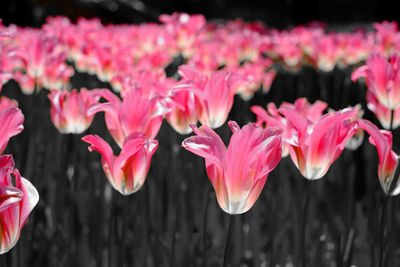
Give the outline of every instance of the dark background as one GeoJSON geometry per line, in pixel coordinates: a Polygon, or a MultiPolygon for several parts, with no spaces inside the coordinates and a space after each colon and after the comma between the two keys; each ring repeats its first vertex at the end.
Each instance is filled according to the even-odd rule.
{"type": "Polygon", "coordinates": [[[79,16],[90,17],[100,17],[104,23],[136,23],[146,21],[156,21],[159,15],[165,13],[169,14],[175,11],[183,12],[204,14],[208,20],[219,19],[234,19],[239,17],[247,21],[259,20],[265,22],[268,27],[285,28],[309,22],[314,20],[323,21],[335,26],[355,24],[366,24],[377,21],[388,20],[398,20],[399,13],[388,0],[381,1],[373,0],[278,0],[266,0],[262,1],[252,0],[171,0],[166,1],[152,0],[145,1],[133,0],[120,0],[116,1],[104,0],[1,0],[0,5],[0,17],[6,25],[12,23],[22,26],[39,26],[43,24],[47,16],[64,15],[75,21],[79,16]]]}

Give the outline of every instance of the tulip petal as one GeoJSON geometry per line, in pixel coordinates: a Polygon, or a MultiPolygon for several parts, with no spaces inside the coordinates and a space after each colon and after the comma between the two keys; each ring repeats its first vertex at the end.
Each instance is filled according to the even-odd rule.
{"type": "Polygon", "coordinates": [[[186,149],[197,155],[202,157],[215,164],[221,166],[224,161],[225,156],[226,152],[226,148],[220,137],[208,126],[204,125],[199,128],[191,124],[193,130],[196,135],[188,138],[183,141],[182,146],[186,149]]]}

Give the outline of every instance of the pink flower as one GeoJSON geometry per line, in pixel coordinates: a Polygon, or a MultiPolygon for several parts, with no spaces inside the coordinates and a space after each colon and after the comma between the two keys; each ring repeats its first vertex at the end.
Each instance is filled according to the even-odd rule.
{"type": "Polygon", "coordinates": [[[40,81],[36,80],[32,77],[28,75],[23,73],[20,71],[16,71],[13,75],[13,77],[18,83],[22,91],[25,95],[31,95],[35,91],[35,87],[37,88],[41,88],[41,86],[40,81]]]}
{"type": "Polygon", "coordinates": [[[4,96],[0,97],[0,112],[5,109],[11,107],[18,108],[18,102],[15,100],[10,99],[4,96]]]}
{"type": "Polygon", "coordinates": [[[215,72],[209,77],[198,72],[193,68],[184,65],[179,68],[179,72],[182,77],[182,83],[186,83],[188,90],[193,92],[197,96],[202,109],[202,111],[199,115],[199,119],[202,124],[206,124],[213,128],[217,128],[223,125],[227,118],[233,104],[234,96],[239,86],[243,80],[243,76],[239,75],[231,74],[223,70],[215,72]]]}
{"type": "Polygon", "coordinates": [[[361,66],[353,72],[351,77],[354,82],[361,77],[365,77],[368,88],[381,104],[390,109],[395,109],[400,106],[400,55],[396,53],[390,57],[389,61],[381,54],[371,54],[366,61],[367,65],[361,66]]]}
{"type": "Polygon", "coordinates": [[[256,114],[257,118],[256,119],[256,124],[264,128],[275,127],[279,127],[284,130],[282,136],[282,157],[286,157],[289,153],[289,146],[292,138],[294,138],[293,134],[296,134],[296,132],[286,127],[287,123],[287,119],[280,115],[275,104],[270,102],[267,106],[267,110],[259,106],[252,106],[251,111],[256,114]]]}
{"type": "Polygon", "coordinates": [[[106,124],[109,131],[116,143],[122,148],[125,139],[131,134],[135,132],[139,132],[152,139],[156,136],[161,126],[165,114],[169,112],[165,105],[161,102],[162,97],[145,97],[140,89],[127,91],[122,101],[114,94],[109,90],[101,90],[99,94],[109,102],[96,104],[89,108],[87,115],[91,116],[98,112],[104,111],[106,124]]]}
{"type": "Polygon", "coordinates": [[[62,50],[60,41],[57,37],[49,35],[40,30],[28,29],[21,29],[16,36],[19,42],[18,49],[16,53],[22,64],[21,66],[29,76],[36,79],[44,75],[45,71],[49,64],[53,65],[57,62],[62,63],[66,58],[66,54],[62,50]]]}
{"type": "Polygon", "coordinates": [[[39,197],[37,190],[29,181],[22,177],[17,169],[14,169],[14,162],[11,155],[2,155],[0,158],[0,254],[3,254],[9,251],[17,242],[19,238],[21,230],[34,206],[38,203],[39,197]],[[14,180],[12,177],[13,174],[14,180]]]}
{"type": "Polygon", "coordinates": [[[16,135],[22,131],[24,127],[23,128],[24,117],[20,109],[16,106],[15,102],[6,101],[2,97],[0,112],[0,154],[2,153],[7,145],[10,138],[16,135]],[[8,102],[7,106],[5,106],[5,102],[8,102]]]}
{"type": "Polygon", "coordinates": [[[384,21],[380,23],[374,23],[373,25],[377,32],[376,33],[376,41],[380,47],[382,51],[386,53],[388,56],[396,48],[396,44],[398,44],[400,36],[398,30],[398,26],[397,22],[393,21],[393,22],[384,21]]]}
{"type": "Polygon", "coordinates": [[[123,195],[128,195],[136,192],[141,188],[146,178],[150,165],[152,157],[158,146],[158,141],[153,139],[145,138],[143,134],[139,133],[133,133],[126,138],[124,142],[119,156],[115,156],[110,145],[97,135],[88,135],[82,138],[82,140],[90,144],[89,150],[91,151],[95,150],[102,154],[102,166],[107,178],[113,187],[123,195]]]}
{"type": "Polygon", "coordinates": [[[191,124],[197,124],[199,115],[201,108],[198,100],[195,96],[193,92],[187,91],[178,91],[171,96],[173,103],[171,110],[166,116],[168,123],[172,126],[174,130],[180,134],[188,134],[192,132],[192,130],[190,127],[191,124]]]}
{"type": "MultiPolygon", "coordinates": [[[[367,105],[368,109],[372,111],[375,115],[384,129],[390,130],[391,113],[391,109],[389,109],[380,103],[372,93],[372,92],[368,91],[367,94],[367,105]]],[[[394,110],[394,113],[392,126],[392,130],[396,129],[400,124],[400,106],[394,110]]]]}
{"type": "Polygon", "coordinates": [[[273,70],[266,72],[267,69],[271,67],[273,63],[271,59],[261,57],[252,62],[246,62],[240,66],[234,66],[227,68],[233,73],[240,74],[246,82],[241,83],[238,88],[237,92],[244,100],[248,100],[252,98],[255,92],[259,89],[262,83],[263,90],[266,94],[268,92],[274,79],[277,73],[273,70]]]}
{"type": "MultiPolygon", "coordinates": [[[[388,195],[393,181],[393,177],[396,167],[398,160],[398,156],[392,149],[392,136],[391,132],[384,130],[379,130],[374,124],[369,121],[365,120],[359,120],[359,126],[370,134],[369,140],[371,144],[375,145],[377,149],[379,157],[378,174],[379,180],[383,190],[388,195]]],[[[400,193],[399,179],[392,192],[390,191],[391,195],[396,195],[400,193]]]]}
{"type": "Polygon", "coordinates": [[[175,37],[175,41],[180,49],[182,54],[186,57],[190,57],[193,53],[193,45],[203,29],[206,24],[206,18],[202,15],[191,15],[184,13],[178,13],[176,12],[171,15],[162,14],[158,19],[166,25],[166,31],[171,34],[175,37]]]}
{"type": "Polygon", "coordinates": [[[98,90],[93,90],[81,89],[79,93],[74,89],[70,91],[66,90],[51,90],[48,96],[51,103],[51,109],[50,111],[51,119],[53,123],[61,133],[67,133],[80,134],[87,130],[92,123],[94,115],[88,115],[87,111],[90,106],[98,103],[100,96],[98,90]]]}
{"type": "Polygon", "coordinates": [[[288,127],[296,131],[295,137],[290,146],[290,155],[294,163],[305,178],[312,180],[322,178],[326,173],[332,163],[336,160],[343,150],[347,140],[355,134],[358,128],[357,123],[351,120],[358,111],[354,109],[346,109],[333,113],[329,113],[322,116],[317,121],[313,123],[293,109],[287,108],[282,108],[278,111],[288,120],[288,127]]]}
{"type": "MultiPolygon", "coordinates": [[[[297,131],[288,123],[287,119],[280,114],[275,104],[271,102],[267,106],[267,110],[266,110],[259,106],[252,106],[251,111],[257,115],[256,123],[261,126],[269,127],[273,126],[282,128],[284,130],[282,139],[283,141],[282,153],[282,157],[286,157],[289,153],[290,144],[292,144],[294,139],[297,138],[297,131]]],[[[321,101],[317,101],[313,104],[309,103],[306,98],[298,98],[294,104],[284,102],[281,104],[281,108],[286,108],[291,109],[305,117],[310,123],[314,123],[322,116],[322,112],[326,109],[327,105],[326,103],[321,101]]]]}
{"type": "Polygon", "coordinates": [[[192,126],[193,130],[196,135],[188,138],[183,141],[182,146],[193,153],[205,158],[206,169],[210,180],[216,192],[217,200],[221,208],[226,212],[230,214],[240,214],[246,212],[252,207],[259,196],[267,179],[268,174],[272,171],[281,159],[281,136],[282,130],[275,127],[264,129],[253,123],[245,125],[241,130],[235,121],[229,121],[229,125],[233,133],[227,149],[220,137],[206,124],[199,128],[192,126]]]}
{"type": "Polygon", "coordinates": [[[329,72],[333,70],[339,58],[340,54],[340,48],[337,41],[336,34],[330,33],[332,34],[322,36],[314,41],[314,46],[315,44],[314,53],[310,56],[314,58],[313,59],[317,68],[322,71],[329,72]]]}

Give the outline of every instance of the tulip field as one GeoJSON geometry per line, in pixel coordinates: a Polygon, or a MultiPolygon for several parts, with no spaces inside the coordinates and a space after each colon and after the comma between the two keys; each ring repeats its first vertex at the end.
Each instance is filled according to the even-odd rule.
{"type": "Polygon", "coordinates": [[[50,17],[39,29],[0,24],[0,267],[44,267],[48,266],[125,267],[385,267],[400,267],[400,163],[400,133],[400,33],[397,22],[376,22],[366,28],[334,31],[317,22],[281,30],[270,28],[259,22],[245,22],[239,19],[215,23],[200,15],[174,13],[159,16],[159,23],[104,25],[97,19],[79,18],[75,23],[64,17],[50,17]]]}

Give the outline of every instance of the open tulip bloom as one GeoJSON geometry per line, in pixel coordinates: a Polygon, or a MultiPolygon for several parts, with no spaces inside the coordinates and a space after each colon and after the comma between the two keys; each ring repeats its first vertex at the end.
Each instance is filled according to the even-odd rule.
{"type": "Polygon", "coordinates": [[[179,73],[182,77],[182,83],[186,83],[186,86],[180,85],[181,89],[193,92],[197,97],[201,106],[201,111],[199,115],[199,119],[202,124],[206,124],[213,128],[218,128],[224,124],[232,107],[235,93],[241,84],[242,85],[245,81],[243,76],[238,74],[232,74],[222,70],[214,72],[210,77],[199,72],[191,66],[183,65],[179,67],[179,73]]]}
{"type": "MultiPolygon", "coordinates": [[[[261,126],[265,125],[268,127],[272,126],[277,127],[284,129],[282,140],[283,140],[282,157],[286,157],[289,153],[289,148],[291,143],[293,143],[292,139],[296,138],[297,134],[296,130],[286,126],[288,125],[287,119],[280,114],[275,104],[272,102],[267,104],[267,110],[259,106],[252,106],[251,111],[257,115],[256,123],[261,126]]],[[[279,108],[286,108],[291,109],[297,112],[303,116],[309,121],[313,123],[319,119],[322,115],[323,111],[326,109],[327,105],[326,103],[321,101],[317,101],[313,104],[310,104],[306,98],[298,98],[294,104],[283,102],[279,108]]]]}
{"type": "Polygon", "coordinates": [[[367,65],[362,66],[354,71],[351,77],[354,82],[361,77],[365,77],[368,88],[380,103],[389,109],[393,110],[400,106],[400,54],[394,53],[389,60],[382,54],[371,54],[366,61],[367,65]]]}
{"type": "Polygon", "coordinates": [[[304,177],[310,180],[315,180],[323,177],[326,173],[332,163],[336,160],[343,150],[348,139],[352,137],[357,131],[358,127],[357,122],[352,120],[356,115],[358,111],[357,109],[348,108],[337,112],[326,114],[319,118],[316,122],[312,122],[294,110],[287,108],[280,108],[280,113],[285,116],[288,122],[288,129],[294,129],[296,133],[290,145],[290,155],[294,163],[304,177]]]}
{"type": "Polygon", "coordinates": [[[90,106],[98,103],[100,96],[97,90],[93,90],[81,89],[79,93],[78,93],[76,89],[70,91],[66,90],[52,90],[48,96],[51,103],[51,112],[50,110],[51,119],[53,123],[61,133],[65,133],[80,134],[87,130],[93,121],[94,115],[87,115],[87,111],[90,106]]]}
{"type": "Polygon", "coordinates": [[[19,238],[21,230],[25,223],[30,213],[39,200],[39,196],[37,190],[29,181],[22,177],[17,169],[14,169],[14,162],[11,155],[2,155],[0,158],[0,254],[6,253],[8,251],[16,244],[19,238]],[[14,178],[15,183],[13,184],[12,174],[14,178]]]}
{"type": "Polygon", "coordinates": [[[82,140],[90,144],[89,151],[97,150],[102,156],[102,166],[107,178],[113,187],[123,195],[128,195],[136,192],[141,188],[145,180],[151,163],[151,159],[158,146],[158,141],[156,140],[145,138],[143,134],[139,133],[133,133],[125,139],[119,156],[115,156],[110,145],[97,135],[88,135],[82,138],[82,140]]]}
{"type": "Polygon", "coordinates": [[[122,101],[114,94],[110,90],[104,89],[99,94],[109,102],[96,104],[90,107],[87,114],[88,116],[93,115],[98,112],[104,111],[106,124],[109,131],[116,143],[122,148],[125,139],[131,134],[135,132],[140,132],[152,139],[156,136],[161,126],[163,120],[163,116],[170,111],[160,100],[162,97],[154,97],[150,98],[143,96],[141,89],[133,89],[127,92],[126,93],[122,101]]]}
{"type": "Polygon", "coordinates": [[[208,126],[204,125],[199,128],[192,125],[193,130],[196,135],[188,138],[183,141],[182,146],[193,153],[205,158],[206,169],[209,178],[216,192],[217,200],[221,208],[226,212],[230,214],[241,214],[249,210],[253,205],[259,196],[265,184],[268,175],[275,167],[281,159],[281,141],[282,129],[275,127],[264,129],[253,123],[247,124],[241,129],[235,121],[229,121],[229,125],[233,133],[227,149],[220,137],[208,126]]]}

